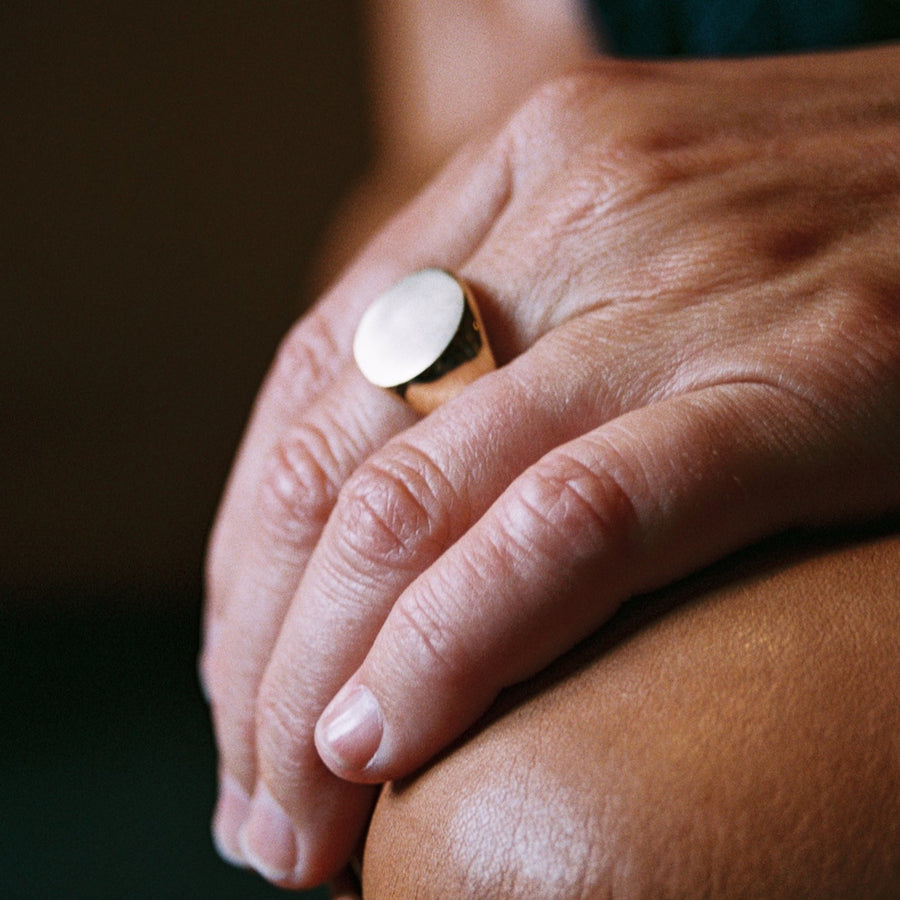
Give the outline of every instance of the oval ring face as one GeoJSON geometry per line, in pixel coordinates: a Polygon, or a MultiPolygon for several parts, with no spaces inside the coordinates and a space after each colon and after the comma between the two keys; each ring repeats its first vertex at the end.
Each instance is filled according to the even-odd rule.
{"type": "Polygon", "coordinates": [[[403,279],[374,300],[361,319],[354,338],[353,351],[357,365],[367,380],[380,387],[391,388],[405,384],[420,375],[439,359],[456,335],[463,317],[466,301],[463,287],[454,277],[440,269],[425,269],[403,279]]]}

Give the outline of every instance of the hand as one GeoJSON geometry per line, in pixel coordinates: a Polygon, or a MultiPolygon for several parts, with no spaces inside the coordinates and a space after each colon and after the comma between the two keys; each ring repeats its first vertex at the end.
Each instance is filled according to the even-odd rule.
{"type": "Polygon", "coordinates": [[[377,782],[407,775],[477,720],[502,688],[531,675],[602,623],[625,599],[673,580],[747,543],[784,528],[874,516],[900,507],[900,54],[888,48],[855,53],[735,62],[636,64],[602,61],[540,90],[492,140],[471,146],[369,246],[344,278],[286,338],[257,403],[211,539],[204,671],[220,748],[222,792],[214,826],[221,850],[287,887],[318,883],[344,864],[360,837],[377,782]],[[476,287],[500,367],[421,422],[399,399],[364,382],[348,355],[354,329],[364,307],[395,280],[426,264],[453,268],[476,287]]]}

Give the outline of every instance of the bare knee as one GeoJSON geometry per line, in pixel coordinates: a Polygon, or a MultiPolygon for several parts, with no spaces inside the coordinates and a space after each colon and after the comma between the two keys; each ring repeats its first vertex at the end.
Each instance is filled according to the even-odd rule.
{"type": "Polygon", "coordinates": [[[701,578],[682,588],[674,606],[671,594],[636,603],[607,630],[524,691],[500,715],[415,780],[385,790],[370,828],[364,871],[367,900],[395,897],[563,897],[887,895],[900,887],[897,823],[900,819],[900,704],[896,684],[896,648],[900,643],[896,599],[900,594],[900,538],[883,538],[787,561],[754,555],[725,567],[723,579],[701,578]],[[657,615],[634,627],[655,605],[657,615]]]}

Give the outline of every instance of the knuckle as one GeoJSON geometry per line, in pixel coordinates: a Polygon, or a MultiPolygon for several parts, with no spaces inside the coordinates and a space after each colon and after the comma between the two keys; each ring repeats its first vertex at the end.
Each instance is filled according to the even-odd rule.
{"type": "Polygon", "coordinates": [[[612,115],[611,101],[623,93],[632,91],[635,85],[646,79],[640,75],[647,70],[646,66],[610,58],[560,74],[543,82],[530,93],[509,122],[512,132],[530,142],[546,142],[548,137],[568,133],[583,135],[585,127],[585,110],[597,110],[610,119],[609,125],[619,125],[612,115]]]}
{"type": "Polygon", "coordinates": [[[506,525],[509,537],[527,553],[544,555],[551,560],[558,560],[563,556],[573,561],[594,556],[600,551],[613,553],[622,558],[626,554],[635,530],[635,507],[630,493],[609,467],[597,465],[589,466],[574,457],[559,452],[533,466],[516,484],[511,503],[506,512],[506,525]]]}
{"type": "Polygon", "coordinates": [[[595,86],[595,76],[582,68],[553,77],[534,89],[526,101],[523,110],[545,124],[564,120],[582,95],[595,86]]]}
{"type": "Polygon", "coordinates": [[[368,461],[347,484],[341,494],[336,512],[339,525],[338,531],[352,555],[368,563],[390,564],[396,566],[410,565],[412,559],[434,558],[445,546],[451,530],[449,516],[453,505],[449,483],[428,455],[409,445],[394,444],[389,455],[383,454],[368,461]]]}
{"type": "Polygon", "coordinates": [[[574,199],[574,211],[564,214],[577,222],[594,215],[600,209],[607,211],[655,194],[690,173],[682,171],[692,155],[669,152],[685,140],[685,126],[680,126],[673,115],[646,99],[656,90],[659,75],[652,65],[616,60],[610,60],[554,78],[536,89],[510,120],[511,145],[517,171],[534,171],[538,179],[551,170],[557,180],[561,171],[567,182],[564,196],[574,199]],[[544,166],[534,166],[534,158],[545,160],[544,166]]]}
{"type": "Polygon", "coordinates": [[[466,651],[466,643],[459,634],[459,622],[462,618],[455,614],[455,604],[447,599],[452,593],[442,592],[440,596],[432,591],[420,590],[395,607],[392,625],[399,646],[396,657],[414,672],[425,674],[429,681],[438,681],[452,692],[462,691],[479,668],[466,651]]]}
{"type": "Polygon", "coordinates": [[[269,536],[280,542],[294,544],[312,529],[316,532],[322,526],[336,500],[338,489],[335,459],[328,437],[320,430],[310,425],[294,427],[289,435],[274,446],[266,463],[257,487],[257,508],[259,524],[269,536]]]}
{"type": "Polygon", "coordinates": [[[325,318],[315,312],[298,321],[287,333],[278,348],[268,380],[268,385],[282,405],[292,409],[297,400],[324,383],[333,371],[334,362],[339,356],[335,338],[325,318]]]}
{"type": "Polygon", "coordinates": [[[590,87],[591,77],[581,69],[546,81],[530,94],[509,120],[507,133],[514,171],[523,170],[527,171],[532,160],[567,156],[572,152],[583,133],[584,125],[577,111],[590,87]]]}
{"type": "Polygon", "coordinates": [[[312,723],[306,720],[297,693],[281,689],[277,683],[267,678],[261,687],[256,703],[254,720],[256,736],[256,748],[262,773],[273,783],[295,783],[302,768],[305,750],[312,745],[312,723]]]}
{"type": "Polygon", "coordinates": [[[629,98],[646,88],[652,88],[658,80],[658,67],[652,63],[607,57],[593,59],[589,64],[575,68],[546,80],[531,92],[520,110],[526,122],[532,116],[535,124],[552,127],[556,123],[566,123],[573,114],[581,118],[586,102],[602,103],[608,99],[618,103],[622,97],[629,98]]]}

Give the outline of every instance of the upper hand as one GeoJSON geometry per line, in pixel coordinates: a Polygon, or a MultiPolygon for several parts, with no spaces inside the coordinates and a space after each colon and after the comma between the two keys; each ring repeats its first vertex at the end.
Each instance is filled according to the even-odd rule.
{"type": "Polygon", "coordinates": [[[900,55],[890,48],[849,54],[740,62],[631,64],[602,61],[537,92],[492,139],[468,147],[441,177],[376,238],[339,283],[286,338],[258,400],[211,540],[204,677],[212,702],[224,786],[215,826],[225,853],[245,856],[273,880],[293,887],[320,882],[345,862],[358,840],[374,795],[369,784],[404,775],[424,763],[480,716],[503,687],[531,675],[603,622],[619,604],[776,530],[874,515],[900,507],[900,55]],[[428,265],[451,268],[475,285],[500,368],[420,422],[397,397],[365,383],[348,354],[356,322],[373,297],[405,274],[428,265]],[[355,714],[328,705],[336,697],[358,701],[355,714]]]}

